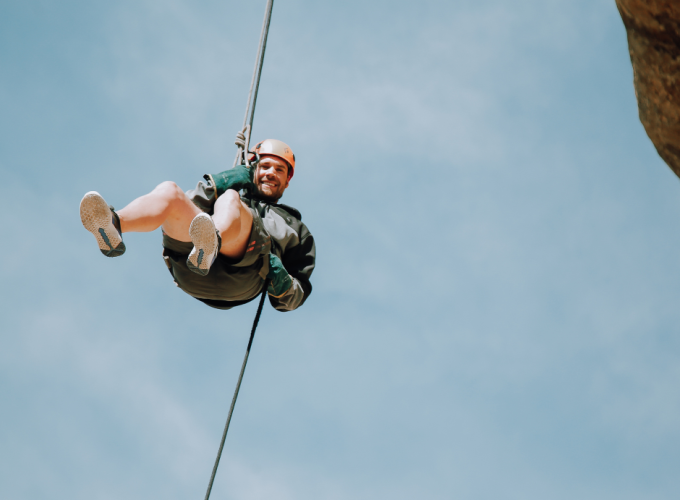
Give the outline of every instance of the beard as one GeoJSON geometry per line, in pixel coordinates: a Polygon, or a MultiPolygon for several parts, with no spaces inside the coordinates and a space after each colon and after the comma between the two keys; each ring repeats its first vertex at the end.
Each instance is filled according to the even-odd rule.
{"type": "Polygon", "coordinates": [[[270,188],[264,191],[260,183],[255,182],[256,192],[258,198],[268,202],[275,203],[280,199],[283,193],[283,189],[279,188],[275,191],[270,188]]]}

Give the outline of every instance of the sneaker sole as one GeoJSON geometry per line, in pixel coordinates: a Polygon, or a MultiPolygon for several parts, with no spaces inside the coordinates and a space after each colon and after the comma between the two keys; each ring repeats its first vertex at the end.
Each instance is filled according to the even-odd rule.
{"type": "Polygon", "coordinates": [[[203,213],[196,216],[192,221],[189,231],[190,237],[194,247],[189,255],[187,259],[187,267],[192,271],[203,276],[207,275],[214,260],[218,252],[218,239],[214,223],[212,219],[208,214],[203,213]]]}
{"type": "Polygon", "coordinates": [[[80,204],[80,215],[83,226],[96,238],[100,250],[106,257],[115,257],[121,255],[125,252],[125,246],[121,237],[112,222],[112,213],[109,207],[101,195],[94,190],[85,194],[80,204]]]}

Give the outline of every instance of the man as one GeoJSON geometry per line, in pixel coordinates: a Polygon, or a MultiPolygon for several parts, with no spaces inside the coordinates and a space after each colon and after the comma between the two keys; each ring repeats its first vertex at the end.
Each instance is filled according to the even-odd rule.
{"type": "Polygon", "coordinates": [[[315,244],[297,209],[278,203],[295,171],[295,156],[287,145],[280,140],[268,139],[256,145],[250,156],[256,160],[250,165],[241,165],[216,175],[206,175],[196,188],[185,193],[173,182],[163,182],[151,192],[133,201],[122,210],[116,211],[106,203],[99,193],[92,191],[85,195],[79,208],[84,227],[94,235],[103,254],[110,257],[122,255],[125,251],[122,234],[128,232],[150,232],[162,226],[163,238],[163,257],[177,286],[190,295],[212,307],[226,309],[248,302],[257,296],[266,282],[271,305],[281,311],[291,311],[302,305],[311,292],[310,277],[315,265],[315,244]]]}

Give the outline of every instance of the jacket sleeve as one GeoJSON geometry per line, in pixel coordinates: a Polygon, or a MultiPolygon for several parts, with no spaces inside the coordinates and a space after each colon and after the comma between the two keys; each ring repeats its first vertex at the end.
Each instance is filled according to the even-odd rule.
{"type": "Polygon", "coordinates": [[[300,243],[294,247],[286,250],[282,257],[282,262],[292,279],[292,286],[283,295],[276,297],[269,295],[270,304],[276,309],[283,312],[295,310],[303,304],[311,293],[312,289],[310,278],[315,266],[315,245],[313,237],[304,224],[301,224],[300,235],[300,243]]]}

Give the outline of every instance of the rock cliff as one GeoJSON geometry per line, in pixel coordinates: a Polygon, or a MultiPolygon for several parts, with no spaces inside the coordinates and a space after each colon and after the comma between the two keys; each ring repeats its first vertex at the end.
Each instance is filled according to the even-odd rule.
{"type": "Polygon", "coordinates": [[[641,122],[660,155],[673,171],[680,177],[680,0],[615,0],[627,32],[630,55],[634,73],[634,83],[641,122]]]}

